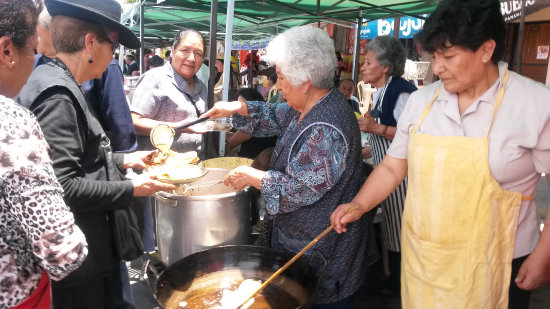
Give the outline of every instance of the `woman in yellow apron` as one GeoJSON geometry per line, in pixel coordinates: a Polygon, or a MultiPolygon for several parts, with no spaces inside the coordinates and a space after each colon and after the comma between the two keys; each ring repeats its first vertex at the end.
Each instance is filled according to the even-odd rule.
{"type": "Polygon", "coordinates": [[[539,241],[538,220],[533,196],[541,173],[550,173],[550,89],[508,70],[505,62],[499,62],[504,52],[505,25],[498,0],[462,1],[444,0],[428,20],[417,38],[424,50],[433,54],[432,70],[441,80],[412,94],[398,123],[396,135],[383,161],[374,171],[351,203],[341,205],[330,217],[338,232],[345,231],[345,224],[355,220],[383,200],[408,175],[408,189],[402,223],[402,272],[401,283],[403,308],[528,308],[529,290],[537,287],[550,278],[550,229],[546,227],[539,241]],[[358,210],[346,214],[352,207],[358,210]]]}

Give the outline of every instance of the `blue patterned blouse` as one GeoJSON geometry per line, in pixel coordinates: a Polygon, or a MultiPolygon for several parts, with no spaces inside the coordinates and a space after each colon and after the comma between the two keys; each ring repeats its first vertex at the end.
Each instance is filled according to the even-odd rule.
{"type": "MultiPolygon", "coordinates": [[[[233,116],[233,125],[246,133],[256,136],[278,135],[279,139],[273,153],[269,169],[261,180],[261,190],[266,202],[268,217],[273,223],[270,247],[296,254],[328,226],[330,214],[339,204],[351,201],[360,188],[365,178],[362,165],[359,126],[351,108],[340,93],[333,89],[313,106],[311,110],[299,121],[300,113],[285,104],[272,104],[261,102],[247,102],[248,116],[233,116]]],[[[363,281],[364,268],[370,260],[365,254],[371,251],[366,238],[373,217],[365,216],[349,225],[347,234],[330,233],[304,254],[310,257],[315,274],[320,280],[312,300],[313,304],[326,304],[338,301],[355,293],[363,281]]]]}
{"type": "MultiPolygon", "coordinates": [[[[265,199],[268,213],[272,215],[295,211],[297,208],[315,203],[337,183],[345,169],[348,146],[342,134],[334,127],[322,123],[311,125],[294,143],[300,146],[293,149],[285,173],[272,170],[268,170],[261,183],[262,193],[265,199]]],[[[245,117],[238,115],[233,115],[233,126],[245,133],[256,136],[271,136],[276,135],[283,136],[284,133],[293,131],[299,118],[299,114],[286,104],[258,102],[247,102],[249,116],[245,117]]]]}

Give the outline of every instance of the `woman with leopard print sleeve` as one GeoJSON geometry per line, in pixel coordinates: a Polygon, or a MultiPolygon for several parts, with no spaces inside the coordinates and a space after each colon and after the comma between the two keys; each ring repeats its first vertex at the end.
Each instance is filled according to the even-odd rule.
{"type": "Polygon", "coordinates": [[[87,256],[87,244],[84,234],[75,224],[73,215],[63,201],[63,191],[55,176],[49,153],[49,147],[33,114],[9,99],[17,94],[32,71],[37,37],[35,32],[37,17],[43,5],[37,0],[0,0],[0,255],[0,308],[50,308],[50,279],[60,280],[79,267],[87,256]]]}

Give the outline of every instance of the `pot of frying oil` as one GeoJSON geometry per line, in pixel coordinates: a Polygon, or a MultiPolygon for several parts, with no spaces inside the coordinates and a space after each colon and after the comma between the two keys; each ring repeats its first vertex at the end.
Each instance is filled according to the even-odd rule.
{"type": "MultiPolygon", "coordinates": [[[[155,287],[155,296],[160,305],[167,309],[228,308],[235,309],[278,269],[293,257],[290,253],[278,251],[271,248],[252,246],[223,246],[209,249],[189,255],[173,264],[161,273],[155,287]]],[[[274,308],[279,309],[309,308],[311,299],[318,279],[309,265],[307,257],[302,256],[241,308],[262,309],[274,308]]]]}

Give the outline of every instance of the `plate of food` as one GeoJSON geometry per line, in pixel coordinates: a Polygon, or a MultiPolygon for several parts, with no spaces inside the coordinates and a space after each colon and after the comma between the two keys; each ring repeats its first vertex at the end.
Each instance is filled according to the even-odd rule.
{"type": "Polygon", "coordinates": [[[159,151],[153,154],[153,157],[149,160],[154,163],[146,169],[145,172],[156,177],[160,181],[175,184],[182,184],[194,181],[200,178],[206,174],[207,170],[203,165],[194,165],[199,159],[196,151],[191,151],[183,153],[179,153],[169,150],[167,151],[159,151]]]}
{"type": "Polygon", "coordinates": [[[147,174],[152,175],[158,180],[162,182],[174,184],[184,184],[192,182],[197,180],[205,175],[209,171],[202,166],[185,163],[180,163],[174,164],[166,164],[152,166],[148,167],[145,171],[147,174]]]}
{"type": "Polygon", "coordinates": [[[170,165],[187,163],[185,164],[195,164],[200,160],[196,151],[191,151],[183,153],[178,153],[171,150],[167,151],[157,151],[153,153],[149,159],[152,163],[152,165],[161,165],[166,164],[170,165]]]}

